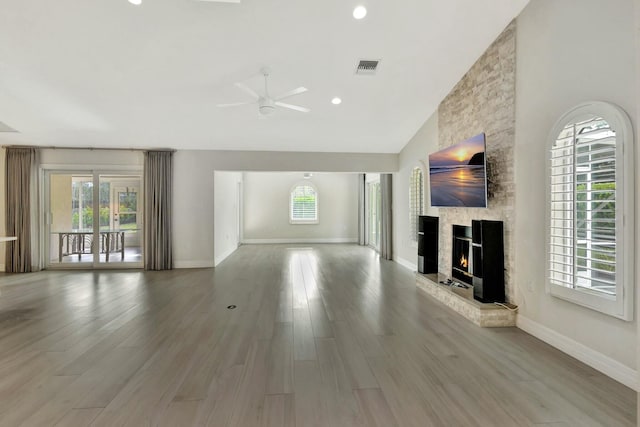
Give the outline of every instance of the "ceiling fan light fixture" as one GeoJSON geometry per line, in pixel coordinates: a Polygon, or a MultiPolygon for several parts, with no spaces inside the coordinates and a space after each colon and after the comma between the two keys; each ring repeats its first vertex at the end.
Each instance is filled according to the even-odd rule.
{"type": "Polygon", "coordinates": [[[365,6],[363,5],[359,5],[354,8],[353,12],[353,16],[356,20],[360,20],[364,18],[367,14],[367,10],[365,6]]]}
{"type": "Polygon", "coordinates": [[[274,113],[275,111],[275,107],[271,105],[264,105],[259,107],[259,111],[261,115],[270,115],[274,113]]]}
{"type": "Polygon", "coordinates": [[[218,107],[231,107],[252,104],[258,104],[258,111],[260,116],[266,116],[274,114],[277,106],[278,107],[306,113],[311,111],[309,108],[297,105],[282,102],[280,101],[309,91],[304,87],[299,87],[281,94],[274,97],[269,94],[268,85],[267,81],[270,73],[269,68],[263,67],[260,71],[264,78],[264,92],[260,94],[241,82],[236,82],[235,86],[242,90],[251,97],[254,101],[225,104],[218,104],[218,107]]]}
{"type": "Polygon", "coordinates": [[[274,113],[275,111],[275,106],[274,102],[270,99],[265,98],[261,98],[259,101],[259,113],[264,116],[270,115],[274,113]]]}

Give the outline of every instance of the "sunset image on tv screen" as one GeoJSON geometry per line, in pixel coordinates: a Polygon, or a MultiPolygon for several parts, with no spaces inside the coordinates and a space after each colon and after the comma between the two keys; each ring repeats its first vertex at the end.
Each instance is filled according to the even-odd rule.
{"type": "Polygon", "coordinates": [[[438,207],[486,207],[485,138],[485,134],[483,133],[429,155],[431,205],[438,207]]]}

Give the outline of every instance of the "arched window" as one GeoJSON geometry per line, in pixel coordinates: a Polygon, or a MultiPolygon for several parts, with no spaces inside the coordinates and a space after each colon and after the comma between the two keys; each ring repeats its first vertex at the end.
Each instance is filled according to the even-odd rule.
{"type": "Polygon", "coordinates": [[[410,240],[416,242],[418,239],[418,217],[424,213],[424,177],[421,168],[415,167],[412,172],[410,178],[409,212],[410,218],[410,240]]]}
{"type": "Polygon", "coordinates": [[[601,102],[592,102],[578,106],[567,113],[558,121],[552,133],[548,162],[548,288],[551,294],[628,321],[633,315],[633,277],[634,261],[633,250],[634,222],[633,208],[634,204],[632,165],[633,153],[633,137],[629,119],[623,111],[613,105],[601,102]]]}
{"type": "Polygon", "coordinates": [[[290,194],[290,223],[295,224],[314,224],[318,223],[318,194],[314,186],[310,182],[306,182],[294,186],[290,194]]]}

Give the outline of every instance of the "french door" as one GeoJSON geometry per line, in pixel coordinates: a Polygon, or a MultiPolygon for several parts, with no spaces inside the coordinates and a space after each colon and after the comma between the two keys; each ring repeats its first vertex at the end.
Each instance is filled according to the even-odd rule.
{"type": "Polygon", "coordinates": [[[138,268],[142,267],[142,189],[142,173],[109,173],[98,171],[60,171],[50,170],[45,172],[45,234],[45,267],[78,267],[83,268],[131,267],[138,268]]]}
{"type": "Polygon", "coordinates": [[[140,192],[139,183],[132,181],[130,186],[114,186],[112,192],[112,199],[113,213],[110,224],[111,228],[126,231],[123,235],[126,247],[141,247],[142,223],[142,215],[139,211],[140,205],[140,192]]]}
{"type": "Polygon", "coordinates": [[[381,206],[381,202],[380,181],[372,181],[367,184],[367,200],[368,198],[367,207],[367,226],[368,244],[379,251],[380,245],[381,224],[380,220],[381,206]]]}

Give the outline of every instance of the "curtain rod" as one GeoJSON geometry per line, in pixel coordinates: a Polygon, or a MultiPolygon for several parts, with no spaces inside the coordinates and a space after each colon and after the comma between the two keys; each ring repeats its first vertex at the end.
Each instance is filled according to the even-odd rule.
{"type": "Polygon", "coordinates": [[[132,148],[134,147],[126,148],[120,148],[98,147],[81,147],[59,146],[38,146],[16,145],[2,145],[2,148],[30,148],[41,149],[64,150],[77,150],[100,151],[139,151],[146,152],[155,151],[174,152],[178,151],[175,149],[160,148],[158,149],[150,149],[132,148]]]}

